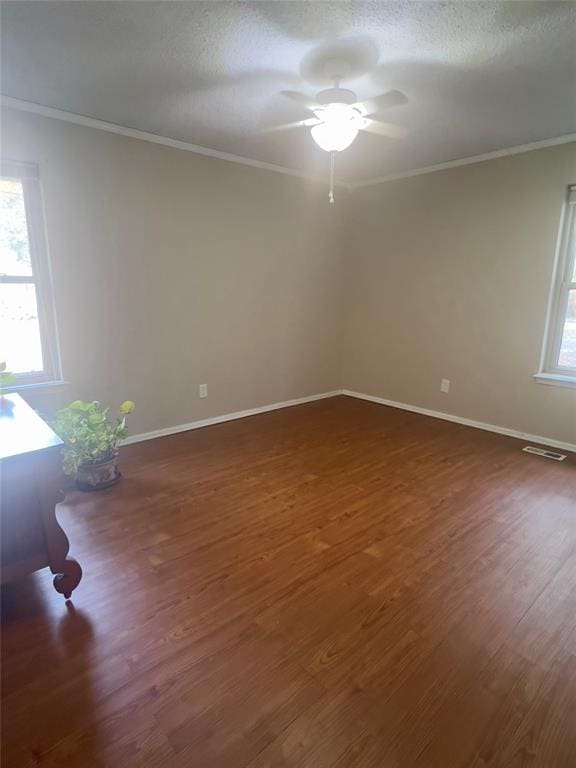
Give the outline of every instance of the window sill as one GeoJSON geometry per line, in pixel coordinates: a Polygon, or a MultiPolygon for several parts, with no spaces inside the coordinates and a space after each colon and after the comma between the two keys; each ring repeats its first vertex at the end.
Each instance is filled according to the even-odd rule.
{"type": "Polygon", "coordinates": [[[48,381],[14,384],[9,387],[10,392],[22,392],[39,390],[50,389],[58,389],[67,387],[69,383],[63,380],[51,380],[53,381],[48,381]]]}
{"type": "Polygon", "coordinates": [[[542,384],[572,388],[576,388],[576,376],[567,374],[553,373],[540,372],[534,375],[534,378],[537,382],[542,384]]]}

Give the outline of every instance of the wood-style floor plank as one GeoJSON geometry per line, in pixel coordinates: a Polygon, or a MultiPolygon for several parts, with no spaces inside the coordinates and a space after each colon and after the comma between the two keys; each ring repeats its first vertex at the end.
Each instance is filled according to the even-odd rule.
{"type": "Polygon", "coordinates": [[[3,590],[2,645],[2,765],[8,768],[67,767],[288,768],[572,768],[576,765],[576,456],[560,464],[521,452],[520,441],[344,397],[339,397],[131,446],[122,451],[123,482],[98,494],[69,493],[57,512],[85,573],[69,607],[52,589],[50,575],[43,571],[3,590]]]}

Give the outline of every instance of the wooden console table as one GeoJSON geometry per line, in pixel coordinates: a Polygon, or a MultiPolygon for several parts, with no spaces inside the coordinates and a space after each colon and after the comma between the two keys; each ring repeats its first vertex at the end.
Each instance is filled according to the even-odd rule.
{"type": "Polygon", "coordinates": [[[0,484],[1,488],[0,511],[1,533],[1,582],[5,583],[42,568],[49,567],[55,575],[53,583],[56,590],[68,599],[82,578],[82,570],[77,561],[68,556],[69,542],[55,516],[55,505],[63,499],[59,488],[60,470],[60,448],[62,441],[18,394],[0,396],[0,484]]]}

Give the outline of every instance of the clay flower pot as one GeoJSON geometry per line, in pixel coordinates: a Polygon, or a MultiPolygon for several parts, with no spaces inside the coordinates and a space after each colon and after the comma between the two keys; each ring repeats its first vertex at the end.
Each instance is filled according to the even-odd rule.
{"type": "Polygon", "coordinates": [[[79,489],[83,491],[103,490],[116,484],[120,480],[122,476],[117,466],[118,452],[116,452],[107,458],[97,461],[91,462],[84,462],[80,465],[76,474],[76,484],[79,489]]]}

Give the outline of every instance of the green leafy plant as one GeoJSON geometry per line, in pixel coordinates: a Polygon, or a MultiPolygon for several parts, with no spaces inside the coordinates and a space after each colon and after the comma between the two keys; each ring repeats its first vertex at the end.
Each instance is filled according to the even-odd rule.
{"type": "Polygon", "coordinates": [[[16,375],[6,370],[7,365],[6,362],[0,362],[0,395],[10,391],[10,386],[16,381],[16,375]]]}
{"type": "Polygon", "coordinates": [[[98,401],[88,402],[77,400],[57,412],[54,429],[64,442],[63,453],[63,471],[69,475],[74,475],[81,464],[89,464],[105,461],[114,457],[120,440],[127,436],[126,417],[135,410],[133,401],[124,401],[119,409],[117,418],[112,423],[108,418],[109,408],[104,408],[98,401]]]}

